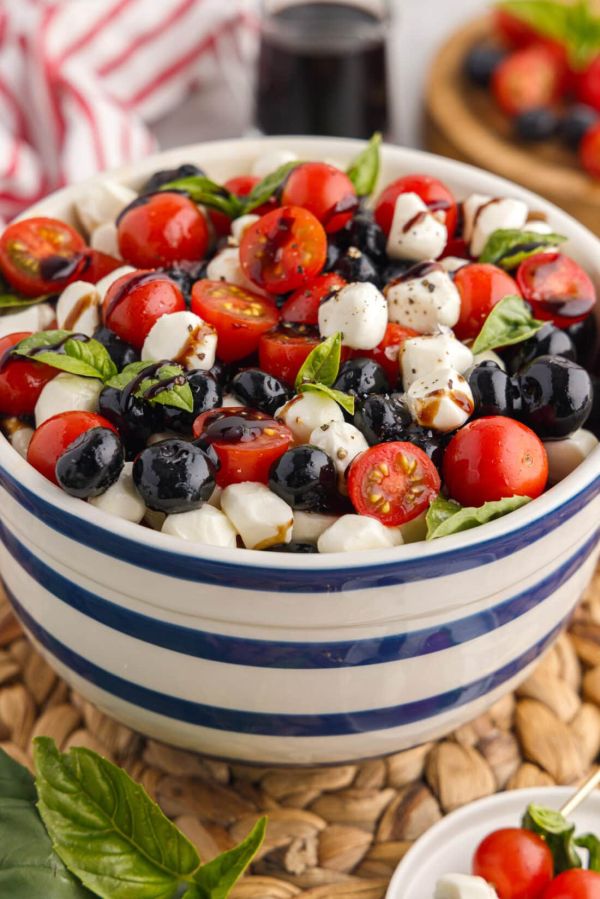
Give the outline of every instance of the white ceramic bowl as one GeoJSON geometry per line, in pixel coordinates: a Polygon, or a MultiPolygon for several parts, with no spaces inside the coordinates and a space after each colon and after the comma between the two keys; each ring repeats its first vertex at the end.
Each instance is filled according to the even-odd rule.
{"type": "MultiPolygon", "coordinates": [[[[167,742],[224,757],[271,764],[332,763],[387,753],[438,737],[476,715],[521,681],[566,621],[594,570],[599,532],[600,448],[563,482],[526,507],[484,527],[439,541],[359,554],[293,556],[198,546],[119,520],[64,494],[33,469],[0,439],[0,565],[6,589],[23,624],[52,666],[85,697],[128,726],[167,742]]],[[[578,223],[537,196],[483,171],[425,153],[385,146],[381,184],[408,172],[422,171],[445,180],[461,198],[472,192],[523,197],[532,208],[546,213],[555,230],[570,237],[570,249],[600,285],[600,242],[578,223]]],[[[334,157],[345,163],[364,145],[335,139],[291,138],[214,143],[167,152],[116,174],[123,182],[137,184],[150,172],[189,160],[201,164],[217,181],[246,171],[264,150],[286,146],[305,159],[334,157]]],[[[29,211],[72,220],[72,200],[87,189],[85,183],[59,191],[29,211]]]]}

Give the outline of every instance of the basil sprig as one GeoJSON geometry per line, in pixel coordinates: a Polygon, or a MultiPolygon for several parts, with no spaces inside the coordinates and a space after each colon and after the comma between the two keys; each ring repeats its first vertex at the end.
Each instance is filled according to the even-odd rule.
{"type": "Polygon", "coordinates": [[[366,148],[350,164],[346,173],[356,189],[358,196],[369,196],[374,190],[378,180],[380,169],[380,148],[382,137],[381,133],[374,133],[366,148]]]}
{"type": "Polygon", "coordinates": [[[505,515],[523,506],[531,501],[529,497],[523,496],[515,496],[485,503],[478,507],[463,507],[456,501],[439,496],[431,504],[426,515],[427,534],[425,539],[432,540],[447,536],[480,526],[505,515]]]}
{"type": "Polygon", "coordinates": [[[295,388],[298,393],[311,392],[320,393],[332,399],[351,415],[354,415],[355,401],[353,396],[333,388],[339,372],[341,358],[342,334],[338,332],[317,345],[308,356],[300,369],[296,378],[295,388]]]}
{"type": "Polygon", "coordinates": [[[14,292],[9,284],[0,276],[0,314],[6,310],[14,313],[20,309],[24,309],[44,302],[55,295],[52,294],[46,294],[35,297],[25,297],[14,292]]]}
{"type": "Polygon", "coordinates": [[[194,404],[193,395],[183,367],[177,363],[166,362],[157,369],[155,363],[146,360],[130,363],[120,373],[115,375],[107,382],[107,386],[122,390],[129,386],[133,380],[139,378],[139,383],[132,394],[139,398],[143,398],[152,403],[174,407],[190,413],[194,411],[194,404]],[[165,389],[157,389],[162,382],[165,389]],[[144,372],[148,373],[146,377],[141,377],[144,372]]]}
{"type": "Polygon", "coordinates": [[[248,195],[240,200],[243,208],[243,214],[249,213],[269,200],[281,189],[291,171],[301,164],[299,160],[296,160],[285,163],[261,180],[252,190],[248,195]]]}
{"type": "Polygon", "coordinates": [[[98,341],[67,330],[52,330],[38,332],[23,340],[14,347],[13,354],[32,358],[36,361],[75,375],[100,379],[105,382],[117,373],[117,368],[106,348],[98,341]]]}
{"type": "Polygon", "coordinates": [[[565,242],[567,238],[556,233],[544,234],[526,230],[508,229],[498,229],[491,234],[479,258],[479,262],[493,264],[507,271],[511,271],[517,268],[523,260],[538,253],[545,248],[557,246],[565,242]]]}
{"type": "Polygon", "coordinates": [[[519,296],[511,295],[506,297],[494,306],[485,321],[471,348],[474,355],[506,346],[517,344],[534,336],[546,323],[538,320],[532,316],[529,306],[519,296]]]}
{"type": "Polygon", "coordinates": [[[586,68],[600,50],[600,17],[592,9],[589,0],[576,0],[571,5],[558,0],[503,0],[498,6],[532,27],[538,34],[556,41],[563,45],[567,51],[570,64],[576,69],[581,70],[586,68]]]}

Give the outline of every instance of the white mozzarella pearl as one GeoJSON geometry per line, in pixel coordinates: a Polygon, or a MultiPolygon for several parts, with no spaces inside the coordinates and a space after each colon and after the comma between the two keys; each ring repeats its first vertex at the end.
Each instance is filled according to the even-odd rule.
{"type": "Polygon", "coordinates": [[[411,415],[416,422],[424,427],[443,432],[448,432],[459,428],[468,420],[474,409],[473,395],[467,382],[461,374],[452,368],[442,368],[412,382],[406,394],[406,401],[411,415]]]}
{"type": "Polygon", "coordinates": [[[9,438],[12,446],[23,458],[27,458],[27,452],[34,432],[32,428],[26,426],[22,426],[11,433],[9,438]]]}
{"type": "Polygon", "coordinates": [[[340,407],[334,400],[320,393],[307,391],[294,397],[277,411],[276,417],[284,423],[291,431],[297,443],[308,443],[312,432],[322,425],[332,422],[340,422],[344,421],[343,413],[340,407]]]}
{"type": "Polygon", "coordinates": [[[281,166],[290,162],[296,161],[298,158],[297,154],[289,150],[282,149],[278,150],[272,150],[265,153],[256,159],[252,167],[251,174],[261,179],[272,173],[281,166]]]}
{"type": "Polygon", "coordinates": [[[223,488],[216,485],[207,503],[215,508],[220,509],[220,504],[223,488]]]}
{"type": "Polygon", "coordinates": [[[405,193],[399,195],[395,203],[393,219],[387,243],[387,253],[392,258],[418,261],[438,258],[443,251],[448,239],[446,226],[435,214],[431,213],[421,198],[416,193],[405,193]]]}
{"type": "Polygon", "coordinates": [[[211,280],[221,281],[238,286],[257,294],[261,296],[268,296],[267,292],[263,290],[247,278],[241,267],[238,247],[227,247],[213,257],[208,264],[206,272],[207,278],[211,280]]]}
{"type": "Polygon", "coordinates": [[[359,515],[349,514],[341,517],[332,525],[322,533],[318,540],[317,545],[319,552],[323,553],[340,552],[359,552],[364,550],[388,548],[402,544],[403,540],[398,528],[387,528],[375,518],[359,515]]]}
{"type": "Polygon", "coordinates": [[[307,512],[298,510],[294,512],[294,519],[292,535],[293,541],[304,543],[312,543],[316,544],[321,534],[337,520],[337,516],[329,515],[313,512],[307,512]]]}
{"type": "Polygon", "coordinates": [[[554,485],[569,475],[598,445],[598,440],[592,433],[584,429],[579,429],[568,437],[560,440],[550,441],[545,441],[544,446],[548,457],[549,479],[554,485]]]}
{"type": "Polygon", "coordinates": [[[146,510],[144,503],[135,486],[132,475],[133,463],[128,461],[124,466],[117,480],[102,495],[90,499],[89,503],[107,513],[134,523],[140,523],[144,517],[146,510]]]}
{"type": "Polygon", "coordinates": [[[546,235],[553,233],[553,229],[545,220],[528,220],[525,224],[523,231],[531,232],[546,235]]]}
{"type": "Polygon", "coordinates": [[[39,396],[34,410],[36,427],[38,427],[45,421],[53,416],[66,411],[83,411],[96,412],[98,407],[98,398],[104,386],[100,380],[92,378],[83,377],[65,372],[61,372],[44,386],[39,396]]]}
{"type": "Polygon", "coordinates": [[[473,363],[473,355],[469,348],[455,338],[451,332],[445,332],[435,335],[410,338],[404,342],[400,352],[400,363],[404,388],[408,389],[413,381],[441,368],[452,368],[463,374],[473,363]]]}
{"type": "Polygon", "coordinates": [[[53,307],[46,303],[41,303],[16,312],[0,316],[0,337],[22,331],[28,331],[35,332],[46,329],[54,321],[55,313],[53,307]]]}
{"type": "Polygon", "coordinates": [[[141,356],[142,360],[159,361],[164,359],[178,361],[188,370],[208,370],[214,365],[217,342],[217,335],[215,330],[198,316],[189,311],[181,311],[161,316],[152,327],[143,344],[141,356]]]}
{"type": "Polygon", "coordinates": [[[241,537],[245,546],[250,549],[264,549],[276,544],[290,543],[293,524],[293,512],[290,506],[261,483],[251,482],[228,485],[223,491],[221,498],[221,508],[241,537]]]}
{"type": "Polygon", "coordinates": [[[120,278],[127,274],[131,274],[137,270],[133,267],[128,265],[123,265],[108,274],[98,281],[95,286],[100,296],[101,303],[103,301],[110,287],[120,278]]]}
{"type": "Polygon", "coordinates": [[[56,320],[59,328],[79,332],[91,337],[100,324],[101,319],[100,312],[100,296],[95,286],[89,282],[81,281],[75,281],[68,285],[62,292],[58,300],[56,308],[56,320]]]}
{"type": "Polygon", "coordinates": [[[454,256],[448,256],[439,260],[439,263],[445,271],[450,274],[454,273],[466,265],[470,264],[470,260],[454,256]]]}
{"type": "Polygon", "coordinates": [[[493,887],[486,882],[483,878],[464,874],[447,874],[437,881],[434,897],[434,899],[497,899],[497,894],[493,887]]]}
{"type": "Polygon", "coordinates": [[[363,434],[354,426],[344,421],[339,422],[330,422],[322,425],[311,432],[309,443],[322,449],[333,461],[342,484],[345,472],[348,466],[358,454],[368,449],[368,444],[363,434]]]}
{"type": "Polygon", "coordinates": [[[116,259],[122,259],[118,243],[118,234],[116,225],[111,221],[105,222],[94,229],[90,237],[90,245],[93,249],[106,254],[116,259]]]}
{"type": "Polygon", "coordinates": [[[108,221],[114,222],[121,211],[137,197],[137,193],[131,189],[113,180],[105,179],[87,188],[82,197],[75,201],[75,209],[80,222],[89,235],[96,227],[108,221]]]}
{"type": "Polygon", "coordinates": [[[461,304],[460,295],[452,279],[441,267],[436,265],[434,270],[424,275],[391,283],[385,290],[389,311],[389,320],[422,333],[432,333],[440,324],[451,328],[459,321],[461,304]]]}
{"type": "Polygon", "coordinates": [[[163,533],[169,534],[191,542],[226,547],[237,547],[237,533],[227,516],[217,509],[210,505],[205,505],[200,508],[186,512],[168,515],[165,520],[161,529],[163,533]]]}
{"type": "Polygon", "coordinates": [[[248,214],[239,217],[232,221],[231,226],[231,240],[238,246],[247,228],[256,222],[260,220],[260,216],[253,214],[248,214]]]}
{"type": "Polygon", "coordinates": [[[341,331],[343,345],[356,349],[372,350],[380,343],[384,336],[388,320],[388,308],[385,298],[375,285],[368,282],[355,282],[345,286],[320,305],[318,312],[319,329],[321,337],[326,338],[341,331]]]}
{"type": "Polygon", "coordinates": [[[492,350],[486,350],[473,356],[473,365],[477,365],[487,361],[491,361],[504,371],[506,371],[506,364],[496,352],[492,350]]]}
{"type": "Polygon", "coordinates": [[[221,408],[225,408],[244,407],[247,405],[235,396],[231,394],[225,394],[222,399],[221,408]]]}
{"type": "Polygon", "coordinates": [[[488,239],[493,232],[500,229],[522,229],[527,219],[528,208],[525,202],[511,198],[492,198],[475,194],[466,200],[463,205],[465,217],[464,231],[466,240],[470,243],[470,251],[473,256],[478,257],[482,252],[488,239]]]}

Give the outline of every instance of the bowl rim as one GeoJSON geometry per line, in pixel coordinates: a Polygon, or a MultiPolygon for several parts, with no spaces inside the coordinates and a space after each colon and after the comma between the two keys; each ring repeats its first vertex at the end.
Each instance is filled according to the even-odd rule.
{"type": "MultiPolygon", "coordinates": [[[[482,556],[502,538],[521,536],[535,526],[543,528],[544,520],[567,505],[576,510],[600,493],[600,445],[571,474],[529,504],[484,526],[431,542],[422,541],[381,550],[370,550],[356,555],[345,552],[300,555],[271,553],[248,549],[216,547],[187,541],[116,517],[68,495],[48,481],[14,450],[6,438],[0,434],[0,483],[5,479],[67,517],[87,522],[94,531],[103,532],[152,550],[191,559],[213,561],[235,569],[293,570],[307,575],[329,569],[351,571],[417,563],[425,568],[427,561],[453,557],[457,552],[479,550],[482,556]]],[[[146,173],[181,162],[209,156],[216,160],[238,155],[241,147],[250,155],[283,148],[320,154],[324,157],[353,153],[364,147],[364,141],[342,138],[284,136],[212,141],[165,150],[130,165],[100,173],[52,193],[21,214],[19,218],[50,213],[46,208],[49,202],[71,203],[85,191],[108,178],[132,184],[146,173]]],[[[460,178],[473,182],[472,190],[497,195],[518,195],[535,208],[540,208],[566,225],[574,242],[600,258],[600,240],[570,215],[540,196],[505,179],[471,165],[419,150],[382,144],[382,155],[385,162],[432,173],[437,177],[460,178]]]]}

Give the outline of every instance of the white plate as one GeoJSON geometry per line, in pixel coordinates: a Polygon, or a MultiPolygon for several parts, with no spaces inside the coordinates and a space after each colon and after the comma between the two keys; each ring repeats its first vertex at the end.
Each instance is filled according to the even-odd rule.
{"type": "MultiPolygon", "coordinates": [[[[542,787],[499,793],[470,804],[448,815],[424,834],[407,853],[396,870],[386,895],[386,899],[432,899],[437,881],[442,875],[452,873],[471,873],[471,860],[476,847],[485,836],[498,828],[519,826],[521,818],[528,804],[532,803],[558,809],[573,795],[574,790],[570,787],[542,787]]],[[[600,828],[600,792],[596,791],[569,817],[580,832],[597,832],[600,828]]]]}

